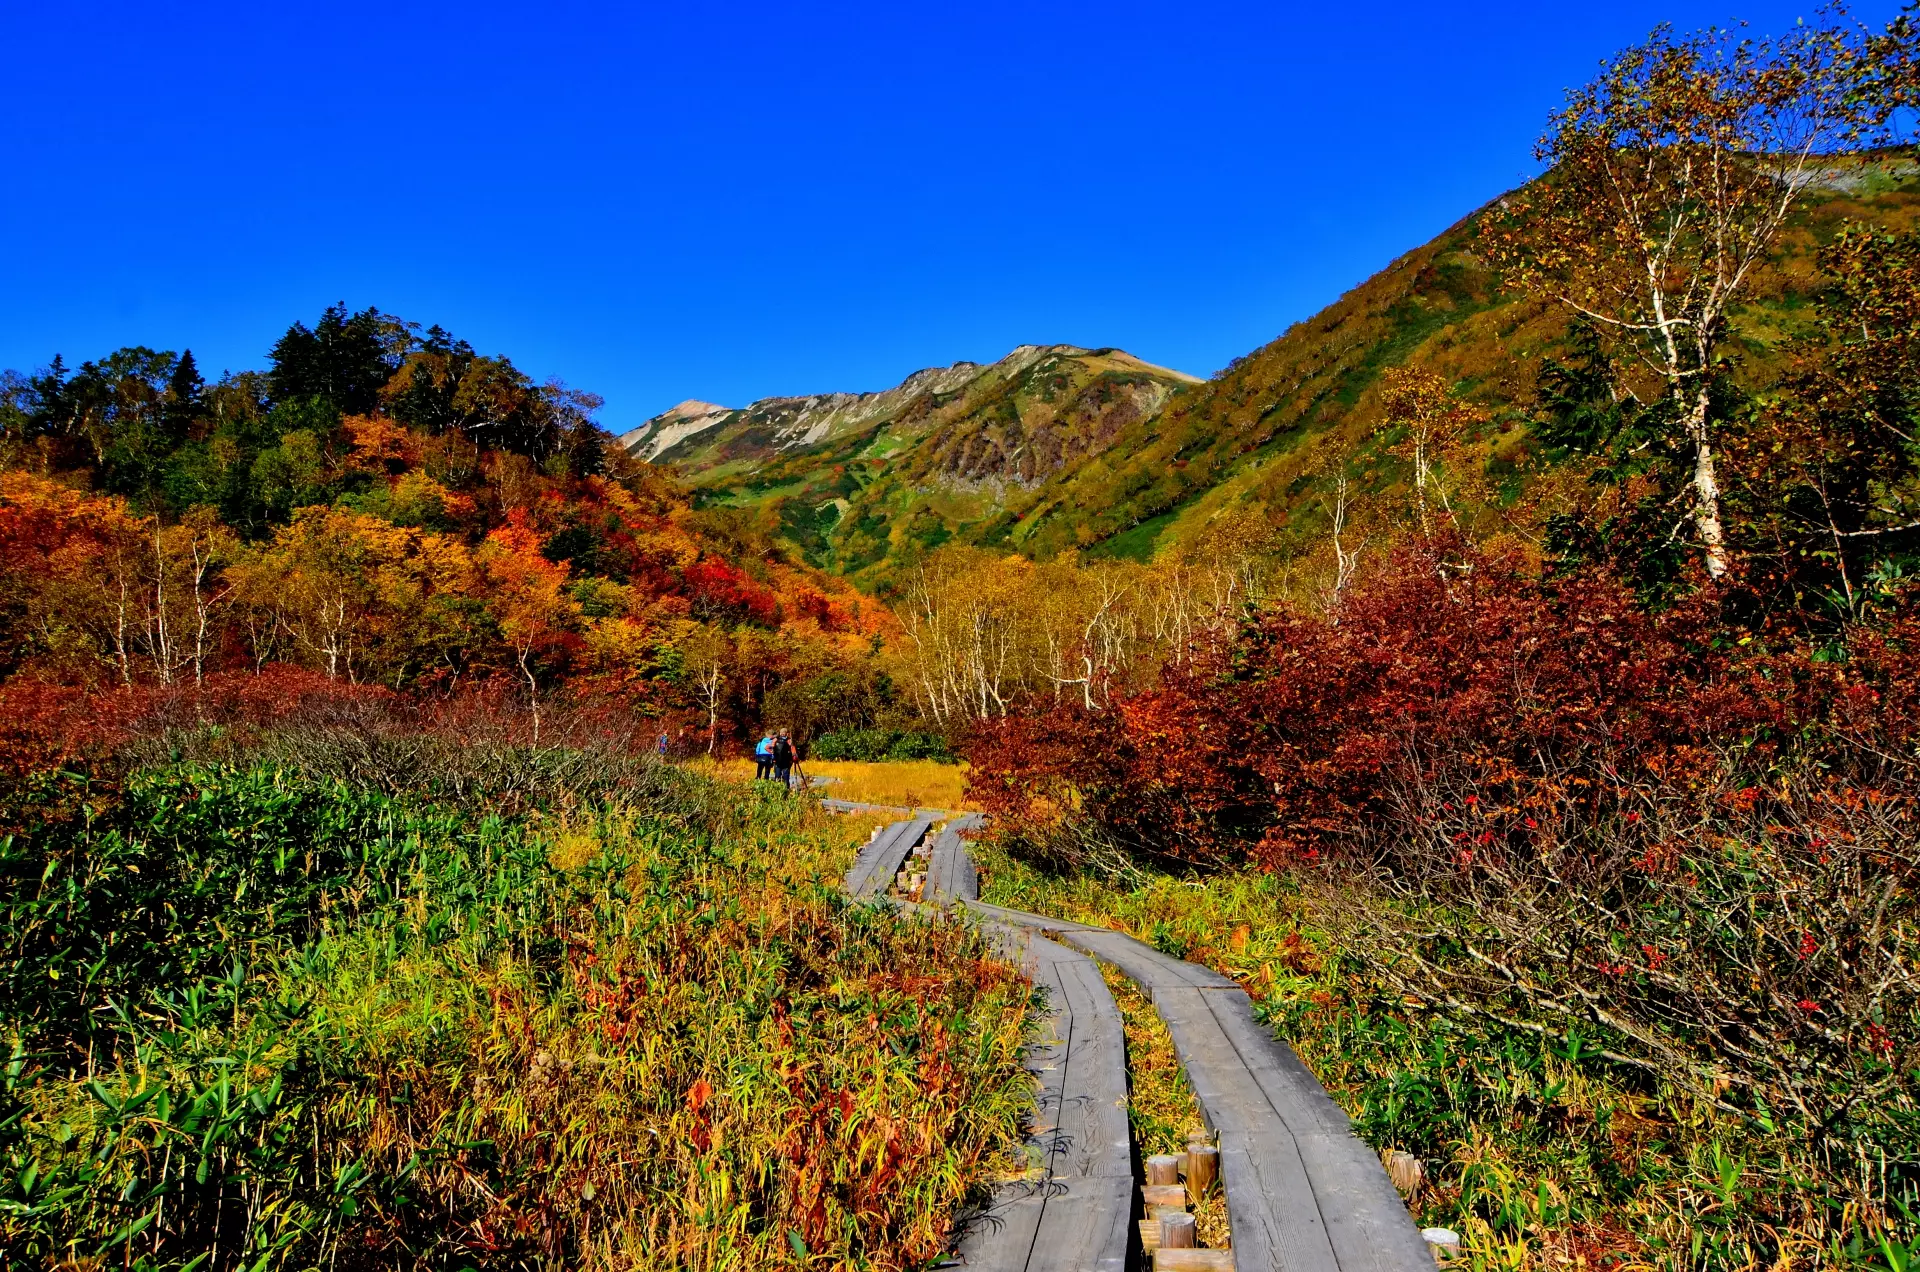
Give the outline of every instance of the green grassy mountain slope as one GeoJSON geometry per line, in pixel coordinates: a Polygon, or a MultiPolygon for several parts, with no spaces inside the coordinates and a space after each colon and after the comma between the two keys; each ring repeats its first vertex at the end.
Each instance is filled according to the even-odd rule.
{"type": "Polygon", "coordinates": [[[766,399],[738,410],[687,401],[621,438],[635,454],[673,469],[692,485],[704,504],[745,508],[813,563],[854,574],[957,536],[973,537],[1048,478],[1082,464],[1201,381],[1114,350],[1024,345],[993,364],[962,363],[924,370],[885,392],[766,399]]]}
{"type": "MultiPolygon", "coordinates": [[[[1330,463],[1345,461],[1367,489],[1379,492],[1405,476],[1377,439],[1382,372],[1403,364],[1434,370],[1491,414],[1487,443],[1490,473],[1497,479],[1524,455],[1542,357],[1565,357],[1566,315],[1559,307],[1504,292],[1476,250],[1480,210],[1401,258],[1326,308],[1113,440],[1104,451],[1032,490],[1001,524],[981,527],[977,537],[1044,558],[1068,550],[1141,558],[1198,538],[1227,511],[1262,515],[1283,534],[1316,535],[1321,519],[1317,490],[1330,463]]],[[[1740,376],[1757,387],[1778,374],[1786,342],[1807,327],[1815,248],[1848,219],[1907,229],[1920,220],[1920,169],[1911,163],[1862,160],[1842,163],[1822,176],[1734,324],[1740,376]]],[[[1645,397],[1659,391],[1650,383],[1633,385],[1645,397]]]]}
{"type": "MultiPolygon", "coordinates": [[[[1405,478],[1378,438],[1381,373],[1403,364],[1437,371],[1491,416],[1486,452],[1495,479],[1526,455],[1535,378],[1544,357],[1564,356],[1566,315],[1554,306],[1505,292],[1476,250],[1480,210],[1399,259],[1324,309],[1202,384],[1114,351],[1025,346],[989,368],[968,364],[922,372],[887,393],[768,400],[738,412],[687,402],[626,438],[639,453],[678,469],[707,501],[751,509],[814,563],[872,582],[923,548],[952,539],[1047,558],[1068,552],[1141,559],[1198,540],[1225,513],[1260,516],[1282,535],[1308,539],[1320,532],[1320,487],[1330,464],[1343,461],[1365,490],[1379,493],[1405,478]]],[[[1920,221],[1920,168],[1909,161],[1862,158],[1837,163],[1819,180],[1735,324],[1741,376],[1759,386],[1776,374],[1786,342],[1806,327],[1815,248],[1848,219],[1907,229],[1920,221]]]]}

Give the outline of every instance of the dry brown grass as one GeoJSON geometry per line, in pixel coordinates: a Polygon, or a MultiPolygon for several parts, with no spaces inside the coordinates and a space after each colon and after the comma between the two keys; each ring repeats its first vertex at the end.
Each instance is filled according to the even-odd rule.
{"type": "MultiPolygon", "coordinates": [[[[926,761],[859,762],[850,761],[810,761],[800,767],[808,777],[833,779],[814,787],[821,793],[846,800],[905,808],[934,808],[959,811],[974,807],[965,799],[964,786],[967,766],[926,761]]],[[[753,780],[754,766],[750,758],[738,757],[714,761],[703,757],[689,762],[688,767],[729,782],[745,783],[753,780]]]]}

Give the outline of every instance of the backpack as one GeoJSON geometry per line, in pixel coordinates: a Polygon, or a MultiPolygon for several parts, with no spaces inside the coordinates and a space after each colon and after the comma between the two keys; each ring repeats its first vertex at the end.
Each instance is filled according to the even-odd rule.
{"type": "Polygon", "coordinates": [[[769,735],[762,738],[756,747],[754,755],[758,758],[770,758],[773,754],[775,747],[773,738],[769,735]]]}

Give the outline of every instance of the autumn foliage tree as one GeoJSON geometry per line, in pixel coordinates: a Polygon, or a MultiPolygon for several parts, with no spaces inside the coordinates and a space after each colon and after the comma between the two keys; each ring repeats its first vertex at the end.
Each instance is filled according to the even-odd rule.
{"type": "Polygon", "coordinates": [[[1920,235],[1894,233],[1858,223],[1846,225],[1818,255],[1830,284],[1817,307],[1819,326],[1797,349],[1798,361],[1780,389],[1768,395],[1731,441],[1739,475],[1735,492],[1753,553],[1771,555],[1775,569],[1816,606],[1824,602],[1832,615],[1849,622],[1861,621],[1898,581],[1899,561],[1920,537],[1920,456],[1914,444],[1920,421],[1920,235]]]}
{"type": "MultiPolygon", "coordinates": [[[[870,665],[889,618],[882,607],[695,512],[666,477],[622,453],[591,420],[598,399],[557,384],[536,385],[503,358],[484,357],[438,328],[424,332],[387,314],[330,308],[313,327],[296,323],[274,347],[271,370],[204,383],[188,355],[128,349],[69,372],[59,360],[40,374],[0,376],[0,607],[6,675],[88,694],[186,689],[239,673],[272,679],[277,665],[312,670],[345,701],[369,684],[424,697],[515,685],[536,742],[544,737],[545,701],[556,694],[640,713],[660,725],[697,714],[716,748],[753,725],[779,685],[834,676],[880,694],[870,665]],[[688,676],[681,646],[731,649],[725,675],[688,676]]],[[[64,708],[41,713],[66,728],[85,718],[64,708]]]]}
{"type": "Polygon", "coordinates": [[[1717,30],[1682,37],[1665,28],[1606,62],[1596,80],[1573,92],[1537,148],[1548,174],[1508,200],[1482,233],[1484,244],[1513,281],[1587,319],[1631,367],[1656,385],[1664,422],[1691,451],[1690,514],[1707,572],[1720,578],[1729,566],[1718,449],[1724,421],[1713,416],[1713,388],[1733,310],[1749,292],[1795,206],[1833,155],[1889,140],[1898,109],[1913,100],[1915,30],[1904,17],[1878,36],[1847,24],[1838,15],[1775,39],[1717,30]]]}

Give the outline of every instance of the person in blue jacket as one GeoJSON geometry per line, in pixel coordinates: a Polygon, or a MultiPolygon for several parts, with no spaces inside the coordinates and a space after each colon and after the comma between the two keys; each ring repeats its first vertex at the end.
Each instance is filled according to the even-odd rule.
{"type": "Polygon", "coordinates": [[[761,738],[755,749],[756,771],[756,780],[764,780],[770,777],[774,762],[775,738],[770,731],[761,738]]]}

